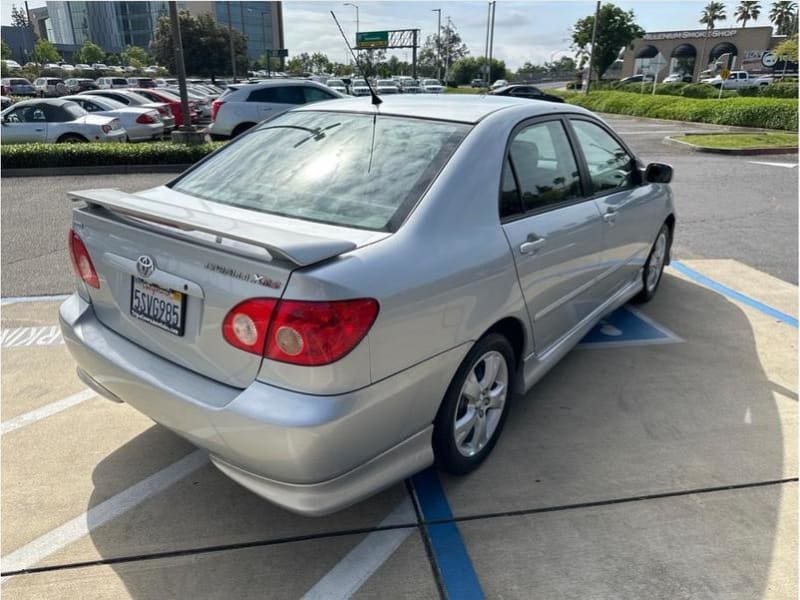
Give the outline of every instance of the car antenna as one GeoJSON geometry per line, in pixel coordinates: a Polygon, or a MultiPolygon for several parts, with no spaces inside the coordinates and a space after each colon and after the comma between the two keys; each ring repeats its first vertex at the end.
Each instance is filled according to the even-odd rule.
{"type": "Polygon", "coordinates": [[[332,9],[330,12],[355,62],[363,76],[366,84],[370,92],[372,103],[373,105],[377,106],[383,102],[374,90],[360,61],[356,56],[345,35],[332,9]]]}

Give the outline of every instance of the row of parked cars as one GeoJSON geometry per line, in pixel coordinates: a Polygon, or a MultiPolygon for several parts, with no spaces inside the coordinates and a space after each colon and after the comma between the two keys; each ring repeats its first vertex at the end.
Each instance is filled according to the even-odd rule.
{"type": "MultiPolygon", "coordinates": [[[[112,73],[134,73],[140,69],[132,66],[127,66],[107,65],[103,63],[94,63],[92,64],[80,63],[74,65],[61,62],[63,63],[47,63],[43,64],[27,63],[26,67],[30,66],[37,67],[49,70],[59,70],[63,72],[88,71],[100,71],[112,73]]],[[[9,70],[13,71],[22,69],[22,66],[15,60],[8,59],[2,61],[4,66],[9,70]]],[[[150,65],[141,70],[145,73],[152,74],[156,74],[164,70],[157,65],[150,65]]]]}
{"type": "Polygon", "coordinates": [[[186,86],[189,99],[189,115],[183,113],[177,85],[171,85],[173,80],[162,80],[159,87],[115,87],[90,89],[54,98],[45,98],[22,101],[7,107],[0,113],[3,143],[29,143],[34,142],[57,143],[143,141],[160,139],[187,119],[194,123],[210,116],[212,104],[224,91],[214,85],[195,82],[186,86]]]}
{"type": "MultiPolygon", "coordinates": [[[[379,95],[388,94],[411,93],[425,93],[438,94],[444,92],[444,87],[438,79],[422,79],[416,80],[409,76],[395,76],[389,79],[380,79],[370,80],[379,95]]],[[[359,77],[334,78],[321,81],[317,78],[311,78],[319,83],[323,83],[329,87],[341,93],[356,96],[369,95],[369,89],[364,79],[359,77]]]]}

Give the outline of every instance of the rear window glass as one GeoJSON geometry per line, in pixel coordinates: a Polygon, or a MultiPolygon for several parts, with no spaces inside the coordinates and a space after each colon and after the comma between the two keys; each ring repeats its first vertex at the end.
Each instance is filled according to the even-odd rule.
{"type": "Polygon", "coordinates": [[[261,125],[176,181],[172,187],[179,191],[212,201],[268,213],[314,221],[374,230],[392,230],[400,223],[417,202],[471,128],[466,124],[383,116],[304,111],[284,114],[261,125]]]}

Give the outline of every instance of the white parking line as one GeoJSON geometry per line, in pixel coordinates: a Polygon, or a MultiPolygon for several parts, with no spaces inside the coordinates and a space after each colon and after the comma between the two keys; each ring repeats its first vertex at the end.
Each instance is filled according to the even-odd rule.
{"type": "Polygon", "coordinates": [[[0,435],[3,435],[32,423],[51,416],[96,396],[95,392],[91,390],[85,390],[60,400],[56,401],[3,422],[0,425],[0,435]]]}
{"type": "Polygon", "coordinates": [[[56,528],[2,558],[2,567],[4,572],[17,571],[32,567],[50,555],[83,537],[96,528],[121,515],[150,497],[159,493],[207,463],[207,454],[201,450],[196,450],[187,456],[88,510],[79,516],[56,528]]]}
{"type": "Polygon", "coordinates": [[[0,346],[4,348],[27,346],[40,346],[63,345],[64,342],[59,325],[50,325],[48,326],[42,326],[22,327],[0,330],[0,346]]]}
{"type": "Polygon", "coordinates": [[[793,168],[798,166],[797,163],[774,162],[762,161],[746,161],[752,164],[760,165],[781,167],[788,168],[793,168]]]}
{"type": "MultiPolygon", "coordinates": [[[[408,528],[372,532],[353,549],[303,596],[303,600],[327,600],[351,598],[357,591],[400,546],[414,530],[414,525],[408,528]]],[[[410,499],[406,498],[380,523],[379,527],[407,523],[411,524],[416,523],[416,517],[410,499]]]]}

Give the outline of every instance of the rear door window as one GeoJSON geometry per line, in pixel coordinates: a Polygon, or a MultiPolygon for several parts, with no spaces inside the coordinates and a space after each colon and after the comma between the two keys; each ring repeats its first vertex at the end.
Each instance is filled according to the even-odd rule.
{"type": "Polygon", "coordinates": [[[310,103],[320,101],[329,100],[337,97],[325,91],[311,86],[306,86],[303,88],[304,94],[304,98],[306,103],[310,103]]]}
{"type": "Polygon", "coordinates": [[[295,105],[304,104],[306,100],[301,86],[272,86],[258,89],[251,91],[247,100],[249,102],[258,102],[295,105]]]}

